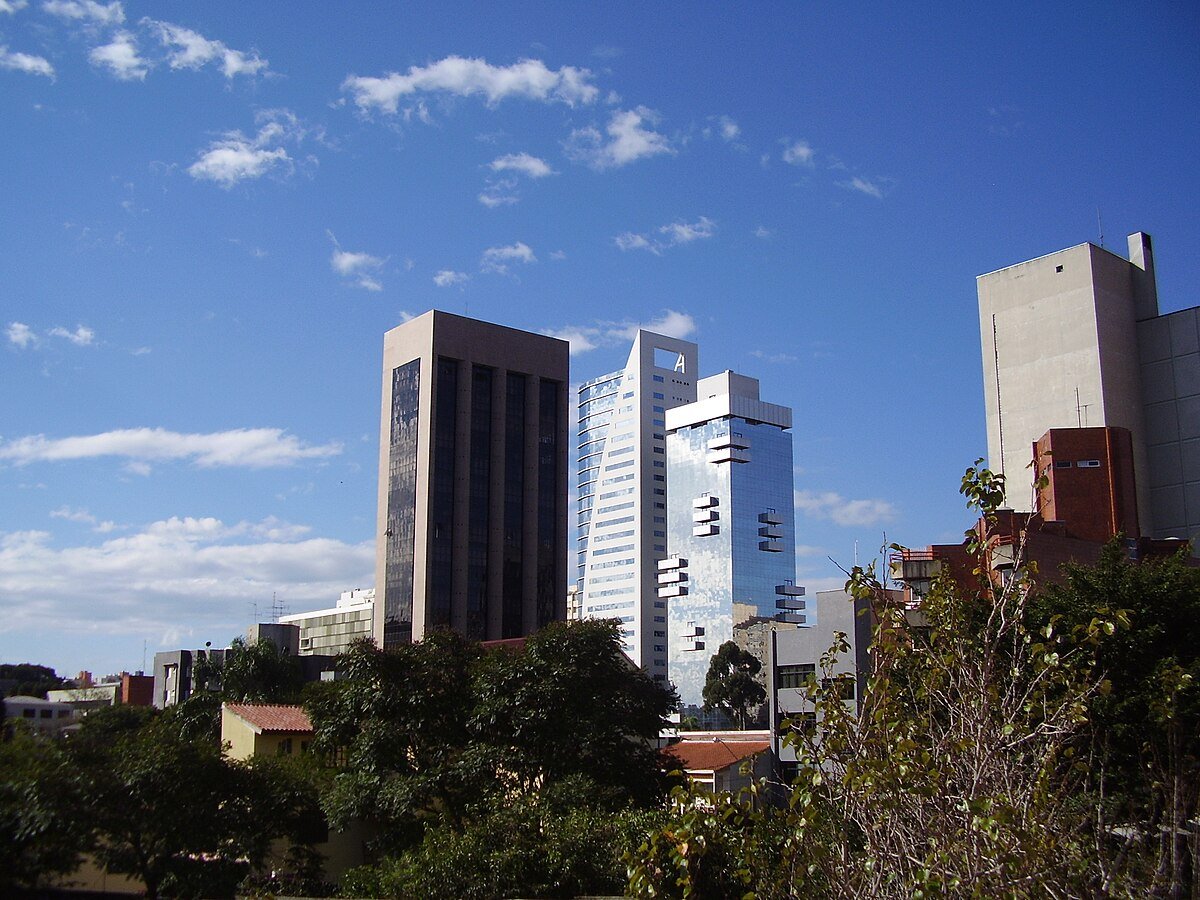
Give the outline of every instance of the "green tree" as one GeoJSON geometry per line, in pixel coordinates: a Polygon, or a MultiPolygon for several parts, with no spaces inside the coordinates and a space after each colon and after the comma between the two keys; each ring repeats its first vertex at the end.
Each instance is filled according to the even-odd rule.
{"type": "Polygon", "coordinates": [[[873,669],[859,710],[844,704],[834,665],[849,647],[842,635],[822,660],[822,676],[807,683],[808,714],[796,720],[789,739],[797,754],[797,775],[780,810],[763,809],[744,799],[724,797],[700,806],[681,799],[666,827],[655,831],[632,860],[630,891],[637,896],[873,897],[1069,897],[1094,895],[1099,884],[1093,830],[1094,809],[1079,800],[1088,775],[1088,708],[1105,689],[1096,654],[1121,626],[1122,614],[1101,606],[1076,625],[1040,621],[1031,609],[1031,584],[1021,576],[993,585],[985,559],[995,512],[1003,502],[1004,478],[977,467],[968,469],[961,486],[970,506],[980,509],[987,527],[974,543],[976,582],[966,590],[947,577],[939,578],[923,602],[919,628],[869,567],[852,571],[847,588],[874,606],[873,669]]]}
{"type": "Polygon", "coordinates": [[[720,709],[741,729],[746,729],[751,708],[756,708],[765,700],[765,690],[754,677],[761,671],[761,663],[754,655],[740,648],[732,641],[725,641],[711,659],[703,692],[705,710],[720,709]]]}
{"type": "Polygon", "coordinates": [[[24,663],[22,664],[0,664],[0,680],[16,682],[5,691],[5,696],[32,696],[45,698],[48,690],[64,688],[70,685],[68,681],[58,676],[53,668],[36,664],[24,663]]]}
{"type": "Polygon", "coordinates": [[[263,858],[272,839],[282,833],[284,822],[272,781],[251,767],[224,759],[210,742],[185,740],[164,716],[141,724],[100,721],[89,734],[89,716],[76,739],[69,744],[70,760],[85,779],[84,795],[96,842],[93,855],[109,872],[129,874],[145,883],[147,896],[231,896],[238,882],[263,858]]]}
{"type": "Polygon", "coordinates": [[[17,729],[10,740],[0,742],[0,893],[7,895],[21,889],[37,889],[70,874],[77,866],[80,856],[90,845],[90,830],[84,811],[83,786],[76,770],[65,757],[58,744],[17,729]]]}
{"type": "Polygon", "coordinates": [[[303,683],[302,677],[297,659],[283,651],[273,641],[262,639],[250,643],[241,638],[234,638],[226,654],[221,673],[221,693],[224,701],[242,703],[293,703],[298,699],[303,683]]]}
{"type": "Polygon", "coordinates": [[[1165,559],[1131,562],[1120,540],[1113,539],[1095,566],[1066,565],[1062,582],[1046,586],[1034,602],[1038,620],[1071,628],[1087,623],[1098,608],[1121,610],[1124,625],[1097,650],[1097,662],[1106,679],[1106,690],[1093,701],[1088,722],[1094,757],[1089,786],[1097,802],[1102,833],[1124,836],[1119,840],[1100,841],[1104,889],[1111,890],[1133,877],[1158,897],[1200,896],[1200,828],[1196,827],[1200,797],[1200,571],[1184,553],[1165,559]]]}

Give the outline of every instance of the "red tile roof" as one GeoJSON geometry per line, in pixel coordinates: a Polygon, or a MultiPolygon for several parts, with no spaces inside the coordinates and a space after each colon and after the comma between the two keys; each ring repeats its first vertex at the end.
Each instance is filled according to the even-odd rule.
{"type": "Polygon", "coordinates": [[[313,727],[307,714],[301,706],[244,704],[224,704],[230,711],[252,725],[266,732],[312,733],[313,727]]]}
{"type": "Polygon", "coordinates": [[[709,741],[695,741],[683,740],[665,748],[664,752],[669,758],[669,763],[677,764],[686,771],[719,771],[742,762],[748,758],[768,750],[770,746],[769,741],[725,741],[720,739],[709,741]]]}

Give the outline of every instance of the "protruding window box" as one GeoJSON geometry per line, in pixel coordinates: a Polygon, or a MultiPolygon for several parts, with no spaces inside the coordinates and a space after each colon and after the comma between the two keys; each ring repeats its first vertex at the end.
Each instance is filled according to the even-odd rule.
{"type": "Polygon", "coordinates": [[[807,618],[804,614],[789,612],[781,612],[775,615],[776,621],[791,624],[805,624],[807,618]]]}
{"type": "Polygon", "coordinates": [[[718,464],[731,462],[738,463],[747,463],[751,461],[751,457],[748,450],[731,447],[723,449],[709,452],[706,458],[707,463],[718,464]]]}
{"type": "Polygon", "coordinates": [[[798,598],[779,598],[776,602],[777,609],[791,611],[802,610],[806,609],[806,601],[798,598]]]}
{"type": "Polygon", "coordinates": [[[687,568],[689,559],[677,556],[670,556],[656,562],[657,566],[659,572],[675,569],[687,568]]]}
{"type": "Polygon", "coordinates": [[[749,440],[743,435],[736,433],[729,433],[731,434],[716,437],[710,440],[707,445],[707,449],[711,451],[729,448],[742,449],[747,449],[751,446],[749,440]]]}
{"type": "Polygon", "coordinates": [[[683,648],[685,652],[699,651],[705,649],[705,641],[701,640],[697,640],[690,646],[683,648]]]}
{"type": "Polygon", "coordinates": [[[715,521],[719,520],[720,516],[717,510],[712,508],[697,510],[693,511],[693,522],[695,524],[715,521]]]}
{"type": "Polygon", "coordinates": [[[673,584],[658,588],[658,594],[659,598],[669,598],[687,596],[688,592],[687,587],[681,584],[673,584]]]}
{"type": "Polygon", "coordinates": [[[696,498],[692,502],[693,509],[702,509],[719,506],[719,497],[707,494],[696,498]]]}
{"type": "Polygon", "coordinates": [[[667,584],[686,582],[688,581],[688,574],[680,570],[676,569],[658,573],[657,579],[660,585],[667,584]]]}
{"type": "Polygon", "coordinates": [[[774,539],[780,539],[784,536],[781,526],[768,525],[759,527],[758,532],[759,536],[774,539]]]}
{"type": "Polygon", "coordinates": [[[775,593],[779,595],[799,597],[806,595],[806,590],[804,586],[796,585],[790,582],[786,582],[775,586],[775,593]]]}
{"type": "Polygon", "coordinates": [[[758,517],[758,522],[769,525],[783,525],[783,515],[772,509],[760,513],[758,517]]]}
{"type": "Polygon", "coordinates": [[[759,550],[769,552],[782,552],[784,548],[783,542],[778,539],[767,539],[759,542],[759,550]]]}
{"type": "Polygon", "coordinates": [[[694,537],[704,537],[719,534],[720,530],[719,526],[713,523],[695,525],[692,532],[694,537]]]}

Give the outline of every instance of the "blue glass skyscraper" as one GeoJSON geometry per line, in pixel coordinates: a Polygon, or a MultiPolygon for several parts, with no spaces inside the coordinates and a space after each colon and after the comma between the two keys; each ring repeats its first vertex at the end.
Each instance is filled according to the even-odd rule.
{"type": "Polygon", "coordinates": [[[699,705],[711,656],[722,643],[733,638],[734,603],[753,610],[753,615],[803,623],[803,589],[795,586],[795,543],[791,409],[759,400],[758,380],[726,371],[697,381],[697,401],[667,411],[668,555],[658,565],[659,598],[667,602],[669,675],[685,705],[699,705]]]}

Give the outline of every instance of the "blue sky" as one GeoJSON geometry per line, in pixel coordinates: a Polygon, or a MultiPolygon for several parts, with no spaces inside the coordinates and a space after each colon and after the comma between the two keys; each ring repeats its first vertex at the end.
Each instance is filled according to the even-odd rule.
{"type": "Polygon", "coordinates": [[[0,0],[0,661],[42,661],[64,672],[136,669],[157,649],[225,642],[278,601],[294,612],[331,605],[340,590],[372,584],[381,336],[391,326],[433,307],[572,338],[574,383],[620,367],[638,323],[697,340],[704,374],[728,368],[761,378],[763,398],[794,407],[800,582],[819,590],[841,583],[836,568],[893,540],[915,545],[956,539],[969,522],[956,491],[961,470],[985,450],[974,276],[1097,237],[1122,254],[1130,230],[1152,233],[1164,310],[1199,303],[1200,13],[1194,4],[1092,4],[1084,17],[1065,4],[933,5],[916,14],[891,4],[396,4],[98,3],[91,0],[0,0]]]}

